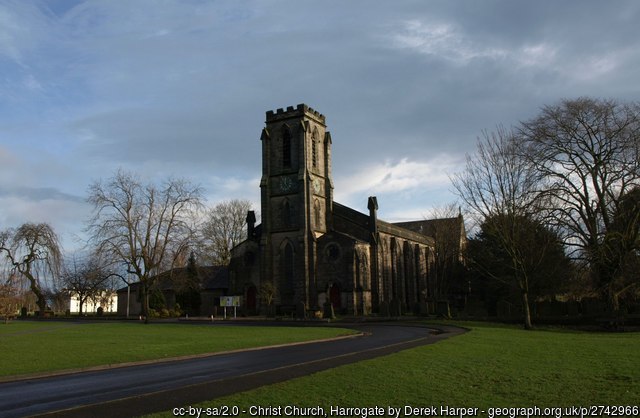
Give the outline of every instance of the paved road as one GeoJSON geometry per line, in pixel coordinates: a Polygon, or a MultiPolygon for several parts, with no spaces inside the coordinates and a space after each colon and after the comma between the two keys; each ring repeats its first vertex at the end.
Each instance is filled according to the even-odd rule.
{"type": "Polygon", "coordinates": [[[0,417],[15,417],[48,414],[52,416],[134,416],[193,403],[312,373],[321,370],[390,353],[411,347],[430,343],[463,331],[459,329],[445,327],[443,334],[435,335],[427,328],[396,324],[359,325],[350,327],[368,334],[364,336],[341,340],[240,352],[201,358],[143,365],[5,383],[0,384],[0,417]]]}

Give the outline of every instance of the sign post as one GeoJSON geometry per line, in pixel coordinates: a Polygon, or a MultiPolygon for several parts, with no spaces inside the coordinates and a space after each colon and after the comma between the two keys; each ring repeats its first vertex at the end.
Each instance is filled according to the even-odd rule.
{"type": "Polygon", "coordinates": [[[220,299],[220,306],[225,308],[224,309],[224,319],[226,319],[227,311],[227,307],[233,307],[234,309],[234,318],[238,317],[237,316],[237,307],[240,306],[240,301],[241,297],[239,296],[221,296],[220,299]]]}

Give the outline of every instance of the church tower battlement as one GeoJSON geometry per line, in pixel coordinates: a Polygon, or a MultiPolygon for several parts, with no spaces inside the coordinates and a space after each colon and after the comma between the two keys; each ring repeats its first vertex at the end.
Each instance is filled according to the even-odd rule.
{"type": "Polygon", "coordinates": [[[271,110],[266,112],[267,122],[272,122],[279,119],[284,118],[289,118],[299,116],[303,114],[307,114],[307,116],[313,115],[319,123],[325,124],[325,116],[317,111],[310,107],[305,104],[298,104],[295,108],[292,106],[287,106],[286,111],[282,108],[278,108],[275,112],[271,110]]]}

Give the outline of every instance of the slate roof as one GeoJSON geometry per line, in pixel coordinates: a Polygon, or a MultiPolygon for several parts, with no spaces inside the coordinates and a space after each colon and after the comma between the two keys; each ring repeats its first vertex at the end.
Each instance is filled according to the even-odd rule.
{"type": "Polygon", "coordinates": [[[457,216],[452,218],[444,218],[425,220],[393,223],[400,227],[414,231],[427,236],[434,237],[437,235],[437,231],[450,231],[459,234],[463,232],[460,229],[462,225],[461,219],[457,216]]]}
{"type": "MultiPolygon", "coordinates": [[[[197,266],[198,280],[202,290],[209,290],[228,289],[229,285],[229,271],[227,266],[197,266]]],[[[174,281],[179,279],[188,277],[189,271],[188,267],[182,267],[166,271],[160,274],[157,282],[161,290],[172,290],[174,281]]],[[[128,287],[123,287],[117,292],[126,292],[128,287]]],[[[138,282],[131,284],[131,287],[137,287],[141,284],[138,282]]]]}

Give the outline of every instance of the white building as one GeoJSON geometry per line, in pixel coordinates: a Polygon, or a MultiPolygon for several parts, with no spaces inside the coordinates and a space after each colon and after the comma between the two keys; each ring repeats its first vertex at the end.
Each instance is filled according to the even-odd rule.
{"type": "MultiPolygon", "coordinates": [[[[104,313],[117,312],[118,300],[117,292],[103,291],[94,298],[88,297],[83,304],[82,309],[82,313],[96,313],[98,308],[102,307],[104,313]]],[[[79,313],[80,309],[80,300],[77,294],[72,294],[70,300],[69,307],[70,313],[79,313]]]]}

